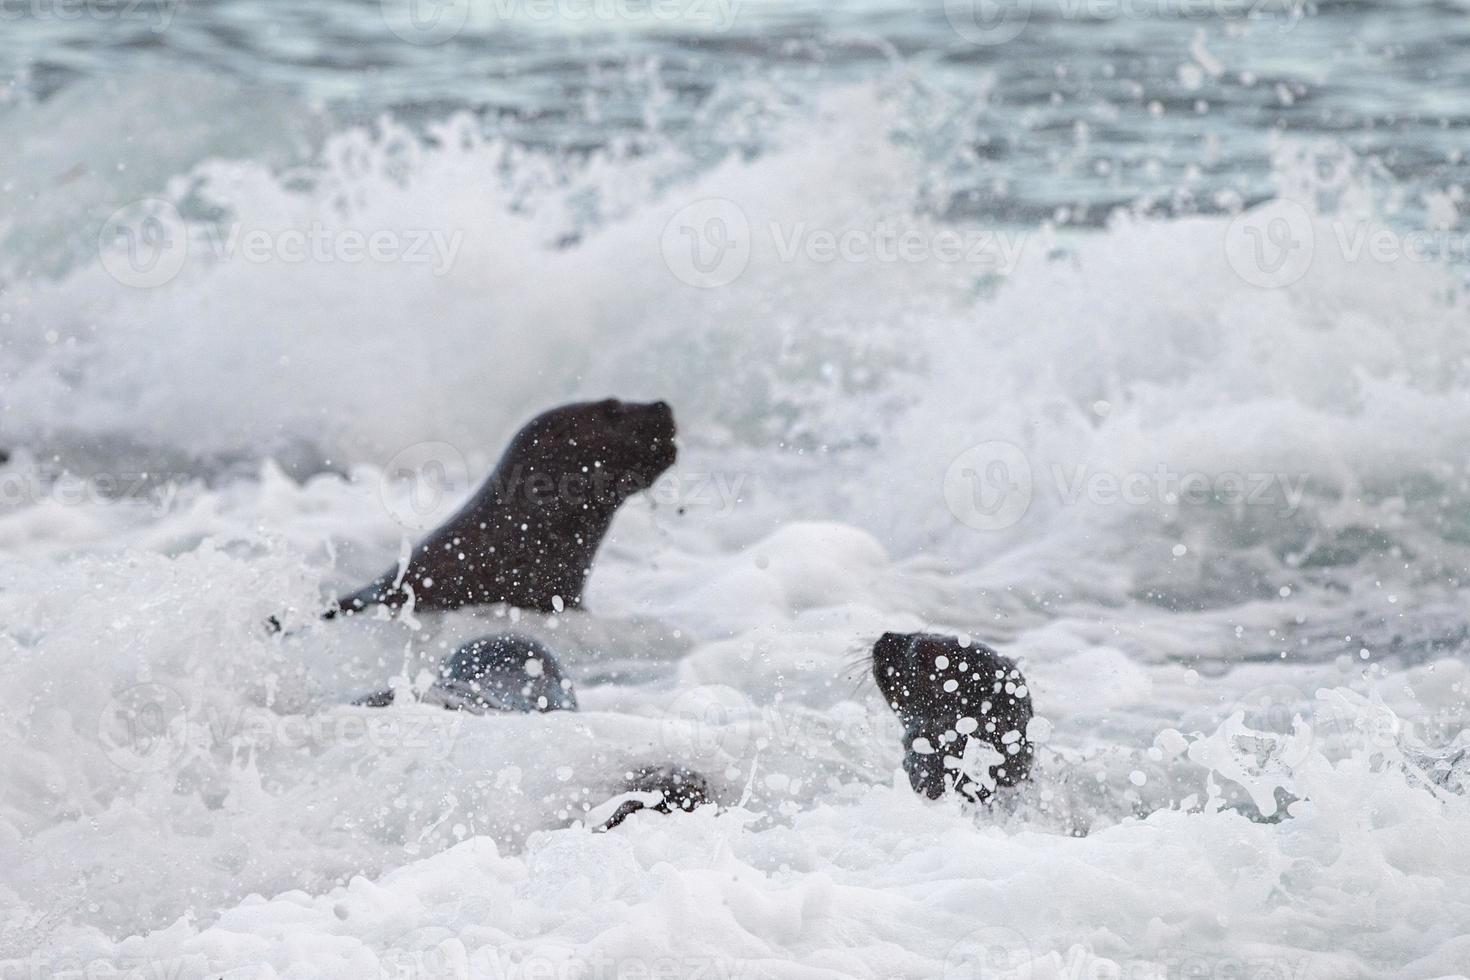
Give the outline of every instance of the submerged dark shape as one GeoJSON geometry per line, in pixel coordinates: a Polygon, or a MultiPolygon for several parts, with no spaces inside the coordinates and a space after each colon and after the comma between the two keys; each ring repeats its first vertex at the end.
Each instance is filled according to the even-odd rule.
{"type": "Polygon", "coordinates": [[[666,402],[632,403],[611,399],[561,406],[538,416],[517,432],[492,475],[456,515],[413,548],[406,570],[393,567],[367,586],[338,600],[338,610],[348,613],[378,604],[397,610],[412,594],[416,610],[439,610],[503,602],[518,607],[549,612],[579,606],[594,556],[619,506],[634,493],[648,488],[676,459],[674,418],[666,402]]]}
{"type": "Polygon", "coordinates": [[[651,805],[639,800],[626,800],[596,829],[603,832],[619,825],[633,813],[646,809],[667,815],[677,810],[687,812],[712,802],[707,781],[700,773],[679,766],[667,765],[663,766],[646,766],[628,774],[624,792],[628,793],[657,794],[662,798],[651,805]]]}
{"type": "Polygon", "coordinates": [[[974,801],[985,801],[995,788],[1013,786],[1028,777],[1034,753],[1026,732],[1032,716],[1032,702],[1024,679],[1013,661],[977,641],[963,647],[956,637],[921,633],[907,634],[885,633],[872,648],[872,673],[883,696],[903,724],[904,767],[915,792],[936,799],[952,788],[974,801]]]}
{"type": "MultiPolygon", "coordinates": [[[[421,699],[425,703],[441,705],[448,709],[469,711],[473,713],[506,712],[534,713],[561,710],[576,711],[577,704],[571,681],[565,677],[553,654],[534,639],[515,634],[501,634],[474,640],[458,649],[441,667],[439,677],[421,699]]],[[[362,706],[381,707],[394,703],[394,691],[384,690],[360,697],[352,703],[362,706]]]]}

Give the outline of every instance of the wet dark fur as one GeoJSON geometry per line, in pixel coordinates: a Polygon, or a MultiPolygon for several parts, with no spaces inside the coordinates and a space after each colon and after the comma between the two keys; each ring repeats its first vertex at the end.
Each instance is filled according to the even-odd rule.
{"type": "Polygon", "coordinates": [[[1031,699],[1015,663],[976,641],[962,647],[957,638],[933,634],[907,634],[885,633],[872,648],[872,673],[880,691],[903,723],[904,766],[914,791],[933,799],[952,789],[975,801],[983,801],[991,794],[988,788],[945,765],[946,758],[960,759],[970,738],[982,738],[1002,754],[1003,761],[988,769],[997,787],[1014,786],[1028,777],[1034,751],[1025,734],[1032,715],[1031,699]],[[967,736],[956,729],[963,718],[973,718],[978,726],[967,736]],[[916,751],[914,742],[926,738],[934,752],[916,751]],[[957,689],[946,692],[944,684],[954,679],[957,689]],[[935,666],[939,657],[948,658],[946,667],[935,666]],[[1004,740],[1010,732],[1020,733],[1008,743],[1004,740]]]}
{"type": "MultiPolygon", "coordinates": [[[[422,696],[424,702],[473,713],[577,711],[577,702],[571,681],[565,676],[552,652],[534,639],[514,634],[499,634],[474,640],[461,647],[442,664],[436,683],[422,696]]],[[[361,706],[382,707],[392,704],[395,698],[393,690],[384,690],[358,698],[353,703],[361,706]]]]}
{"type": "Polygon", "coordinates": [[[411,588],[416,610],[438,610],[501,602],[528,609],[552,611],[557,596],[565,609],[579,606],[595,553],[619,506],[632,494],[645,489],[676,460],[674,419],[666,402],[632,403],[610,400],[561,406],[532,419],[513,439],[497,467],[474,497],[452,518],[415,547],[400,585],[398,567],[391,568],[372,583],[338,601],[338,610],[351,613],[380,603],[396,610],[406,602],[411,588]]]}
{"type": "Polygon", "coordinates": [[[639,801],[631,800],[622,803],[612,815],[596,829],[606,831],[618,826],[632,814],[646,808],[665,815],[677,810],[686,812],[711,802],[707,780],[700,773],[677,766],[648,766],[629,774],[625,787],[626,792],[658,793],[663,799],[650,807],[639,801]]]}

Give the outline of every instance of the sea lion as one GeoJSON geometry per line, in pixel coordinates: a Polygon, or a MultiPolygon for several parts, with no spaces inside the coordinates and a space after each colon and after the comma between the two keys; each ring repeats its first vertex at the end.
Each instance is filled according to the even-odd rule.
{"type": "Polygon", "coordinates": [[[643,767],[626,775],[625,792],[588,814],[589,822],[595,823],[594,831],[604,832],[616,827],[634,813],[647,808],[664,815],[678,811],[687,812],[712,802],[706,778],[700,773],[675,765],[643,767]],[[611,814],[597,822],[605,808],[615,803],[615,808],[611,814]]]}
{"type": "MultiPolygon", "coordinates": [[[[473,713],[577,711],[577,704],[571,681],[564,676],[554,656],[544,646],[533,639],[515,634],[501,634],[477,639],[461,647],[445,661],[435,682],[420,698],[422,702],[473,713]]],[[[357,698],[353,703],[360,706],[383,707],[394,703],[394,691],[384,690],[357,698]]]]}
{"type": "MultiPolygon", "coordinates": [[[[571,681],[565,677],[553,654],[537,640],[515,634],[502,634],[476,639],[458,649],[440,668],[439,677],[418,701],[479,715],[494,713],[540,713],[579,710],[571,681]]],[[[595,831],[607,831],[621,824],[630,814],[647,809],[662,814],[689,811],[712,802],[705,776],[677,765],[646,766],[624,773],[623,791],[588,815],[595,831]]],[[[353,700],[354,706],[385,707],[395,702],[395,691],[381,690],[353,700]]]]}
{"type": "Polygon", "coordinates": [[[977,641],[962,646],[958,638],[927,633],[901,634],[885,633],[872,648],[872,674],[883,696],[903,724],[904,767],[914,791],[933,799],[952,789],[975,802],[984,802],[996,788],[1014,786],[1028,777],[1034,752],[1026,732],[1033,713],[1029,690],[1014,662],[977,641]]]}
{"type": "Polygon", "coordinates": [[[414,548],[405,568],[393,567],[367,586],[340,599],[326,618],[380,604],[396,610],[412,598],[416,610],[442,610],[480,604],[502,603],[547,612],[580,606],[592,560],[617,509],[631,494],[648,488],[676,459],[674,418],[666,402],[630,403],[610,399],[553,408],[530,421],[514,437],[493,473],[458,513],[414,548]]]}

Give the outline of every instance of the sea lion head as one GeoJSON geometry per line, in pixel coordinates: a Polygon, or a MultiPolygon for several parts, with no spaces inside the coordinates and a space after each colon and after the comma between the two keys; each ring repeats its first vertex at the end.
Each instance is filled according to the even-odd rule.
{"type": "Polygon", "coordinates": [[[446,706],[481,714],[489,712],[548,712],[558,710],[577,711],[577,703],[571,682],[563,673],[556,658],[545,646],[533,639],[515,634],[500,634],[475,640],[461,647],[441,666],[439,680],[434,686],[446,706]]]}
{"type": "Polygon", "coordinates": [[[972,799],[984,800],[996,786],[1013,785],[1028,776],[1033,751],[1025,733],[1032,716],[1031,698],[1024,679],[1013,662],[975,641],[964,645],[955,637],[921,633],[909,634],[885,633],[872,648],[872,673],[877,686],[904,726],[904,765],[914,791],[935,799],[952,787],[972,799]]]}
{"type": "Polygon", "coordinates": [[[633,494],[649,488],[657,477],[676,461],[675,426],[672,410],[666,402],[636,403],[610,399],[570,404],[546,411],[525,425],[514,438],[505,456],[542,473],[579,476],[592,495],[615,505],[633,494]]]}
{"type": "MultiPolygon", "coordinates": [[[[564,674],[551,651],[534,639],[516,634],[498,634],[474,640],[461,647],[441,665],[438,679],[417,697],[418,702],[479,715],[492,713],[577,711],[577,703],[572,683],[564,674]]],[[[357,706],[384,707],[395,703],[397,693],[390,689],[364,695],[351,702],[357,706]]]]}

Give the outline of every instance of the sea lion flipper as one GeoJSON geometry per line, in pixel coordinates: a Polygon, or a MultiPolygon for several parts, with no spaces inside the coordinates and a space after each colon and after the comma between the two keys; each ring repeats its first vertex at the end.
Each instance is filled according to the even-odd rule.
{"type": "Polygon", "coordinates": [[[644,766],[629,774],[623,792],[590,812],[588,821],[595,822],[594,831],[605,832],[616,827],[634,813],[647,809],[667,815],[676,811],[686,812],[713,802],[707,779],[701,773],[676,765],[644,766]],[[615,804],[612,814],[605,816],[606,808],[615,804]]]}

